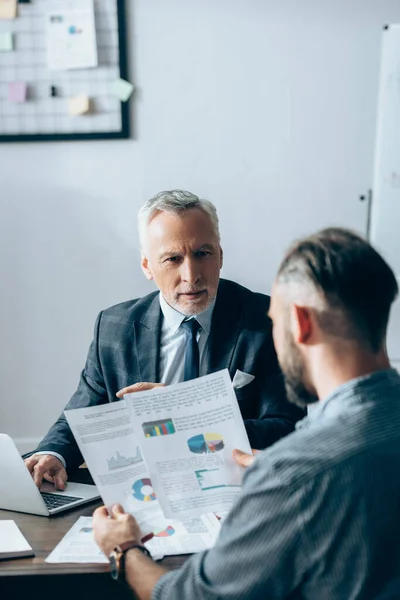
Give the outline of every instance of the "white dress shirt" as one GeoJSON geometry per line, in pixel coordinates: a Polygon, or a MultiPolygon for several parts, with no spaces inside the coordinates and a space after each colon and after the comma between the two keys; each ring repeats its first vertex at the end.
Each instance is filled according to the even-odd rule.
{"type": "MultiPolygon", "coordinates": [[[[160,383],[164,383],[169,385],[183,381],[185,353],[187,344],[187,335],[184,329],[180,327],[183,320],[190,318],[190,316],[182,314],[168,304],[160,293],[160,304],[163,315],[160,343],[160,363],[159,367],[160,379],[160,383]]],[[[199,366],[199,375],[201,376],[206,374],[207,359],[209,350],[208,345],[208,340],[211,328],[212,317],[215,304],[215,298],[205,311],[194,316],[201,326],[197,334],[200,361],[199,366]]]]}

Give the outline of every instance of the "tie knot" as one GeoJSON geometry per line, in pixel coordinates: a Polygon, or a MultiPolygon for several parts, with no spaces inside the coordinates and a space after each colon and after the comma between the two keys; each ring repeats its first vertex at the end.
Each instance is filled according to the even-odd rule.
{"type": "Polygon", "coordinates": [[[192,337],[196,337],[197,333],[200,328],[201,327],[199,322],[194,318],[188,320],[184,320],[181,324],[181,328],[182,326],[188,334],[192,337]]]}

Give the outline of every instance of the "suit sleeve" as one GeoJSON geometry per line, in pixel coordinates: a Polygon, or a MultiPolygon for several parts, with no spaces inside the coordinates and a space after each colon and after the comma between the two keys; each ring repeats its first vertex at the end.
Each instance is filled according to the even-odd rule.
{"type": "Polygon", "coordinates": [[[288,401],[286,395],[283,376],[280,370],[271,334],[266,353],[261,353],[257,360],[255,381],[244,388],[236,391],[240,405],[241,402],[241,394],[245,393],[249,397],[249,401],[253,408],[252,413],[252,418],[245,418],[244,420],[251,447],[255,449],[264,449],[290,433],[295,429],[295,423],[306,416],[306,412],[288,401]]]}
{"type": "MultiPolygon", "coordinates": [[[[69,401],[64,410],[67,410],[92,406],[106,403],[108,399],[99,356],[99,335],[102,313],[100,313],[96,321],[93,340],[90,346],[86,363],[80,377],[78,388],[69,401]]],[[[35,451],[51,451],[56,452],[62,456],[66,462],[67,470],[71,471],[75,469],[84,462],[71,430],[63,413],[50,429],[35,451]]]]}

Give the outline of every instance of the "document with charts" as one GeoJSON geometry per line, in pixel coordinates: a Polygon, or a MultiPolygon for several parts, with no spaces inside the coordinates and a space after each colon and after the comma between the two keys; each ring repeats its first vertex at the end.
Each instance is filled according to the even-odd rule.
{"type": "Polygon", "coordinates": [[[124,401],[98,406],[65,411],[65,415],[77,443],[105,505],[121,504],[126,512],[133,514],[138,522],[144,534],[152,531],[154,520],[163,515],[149,478],[148,472],[134,433],[129,412],[124,401]]]}
{"type": "Polygon", "coordinates": [[[224,370],[198,379],[148,391],[126,394],[125,401],[130,412],[133,426],[157,497],[166,517],[177,518],[189,517],[205,513],[229,510],[240,491],[243,470],[232,459],[232,449],[238,448],[247,453],[252,453],[228,370],[224,370]]]}
{"type": "MultiPolygon", "coordinates": [[[[121,504],[127,513],[134,515],[139,524],[143,536],[152,532],[154,537],[146,544],[154,559],[158,559],[165,555],[195,553],[213,546],[219,534],[220,524],[214,514],[205,514],[182,520],[166,518],[160,506],[134,433],[129,413],[124,401],[104,405],[65,411],[68,422],[105,505],[121,504]]],[[[99,555],[93,552],[93,541],[88,534],[91,530],[77,528],[62,542],[57,550],[48,560],[56,562],[98,562],[99,555]]]]}
{"type": "MultiPolygon", "coordinates": [[[[215,516],[211,514],[192,518],[184,521],[165,520],[157,522],[153,537],[144,543],[154,560],[160,560],[166,555],[175,555],[190,554],[202,551],[213,546],[219,534],[220,524],[215,516]]],[[[51,563],[108,563],[108,559],[99,548],[94,540],[93,531],[92,517],[85,517],[81,516],[44,561],[51,563]]]]}
{"type": "Polygon", "coordinates": [[[198,379],[148,391],[126,395],[123,401],[98,406],[65,411],[66,418],[103,500],[106,505],[120,503],[126,511],[134,515],[144,534],[153,531],[155,522],[164,517],[179,519],[212,512],[219,513],[229,510],[240,491],[243,470],[232,459],[232,451],[235,447],[251,454],[249,442],[228,371],[224,370],[198,379]]]}

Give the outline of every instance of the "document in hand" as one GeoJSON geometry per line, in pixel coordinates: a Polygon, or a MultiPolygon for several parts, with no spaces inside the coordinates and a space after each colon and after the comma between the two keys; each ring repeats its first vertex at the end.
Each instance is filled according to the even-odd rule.
{"type": "Polygon", "coordinates": [[[191,381],[126,396],[124,401],[93,407],[65,411],[65,415],[94,480],[105,504],[119,503],[137,519],[143,534],[153,531],[157,521],[164,516],[176,519],[229,510],[240,489],[242,473],[232,458],[233,447],[251,453],[250,447],[228,371],[226,370],[191,381]]]}
{"type": "Polygon", "coordinates": [[[105,505],[121,504],[126,512],[134,515],[144,535],[153,531],[155,519],[163,515],[151,483],[146,465],[137,442],[137,437],[134,433],[129,412],[123,400],[105,405],[65,411],[65,415],[88,467],[105,505]]]}
{"type": "Polygon", "coordinates": [[[229,510],[240,490],[242,471],[232,458],[232,449],[237,448],[252,453],[228,370],[224,370],[198,379],[148,391],[125,395],[125,400],[130,412],[135,433],[148,469],[152,485],[166,517],[179,518],[193,516],[204,513],[229,510]]]}

